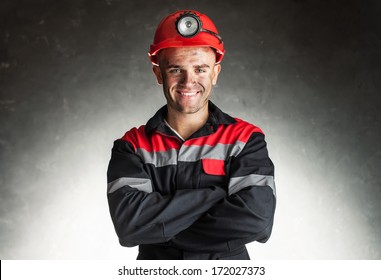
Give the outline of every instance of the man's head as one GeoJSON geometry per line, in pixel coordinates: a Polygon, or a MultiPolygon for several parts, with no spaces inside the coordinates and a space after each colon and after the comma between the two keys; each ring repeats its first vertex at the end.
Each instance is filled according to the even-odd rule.
{"type": "Polygon", "coordinates": [[[168,110],[188,114],[206,112],[208,102],[213,85],[217,82],[218,75],[221,69],[220,63],[225,52],[222,40],[217,31],[212,21],[204,15],[194,11],[179,11],[168,16],[160,23],[156,31],[154,42],[151,46],[149,54],[158,83],[163,85],[164,94],[167,100],[168,110]]]}
{"type": "Polygon", "coordinates": [[[163,85],[164,94],[167,100],[168,109],[182,113],[190,114],[199,112],[201,110],[206,110],[209,98],[211,94],[212,88],[217,82],[217,78],[221,68],[221,64],[215,64],[216,58],[215,52],[209,47],[183,47],[181,48],[167,48],[161,51],[158,57],[159,66],[154,65],[153,69],[157,79],[158,83],[163,85]]]}

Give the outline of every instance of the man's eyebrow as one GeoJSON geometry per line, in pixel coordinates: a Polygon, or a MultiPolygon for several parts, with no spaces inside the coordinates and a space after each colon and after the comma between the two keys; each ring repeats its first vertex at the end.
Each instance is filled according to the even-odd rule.
{"type": "MultiPolygon", "coordinates": [[[[193,68],[209,68],[211,67],[207,64],[203,64],[199,65],[194,65],[193,68]]],[[[182,68],[182,66],[175,64],[171,64],[167,66],[165,67],[167,68],[182,68]]]]}
{"type": "Polygon", "coordinates": [[[192,67],[194,68],[209,68],[211,67],[207,64],[201,64],[203,65],[198,65],[192,67]]]}
{"type": "Polygon", "coordinates": [[[166,67],[167,69],[172,68],[181,68],[181,66],[179,65],[171,64],[166,67]]]}

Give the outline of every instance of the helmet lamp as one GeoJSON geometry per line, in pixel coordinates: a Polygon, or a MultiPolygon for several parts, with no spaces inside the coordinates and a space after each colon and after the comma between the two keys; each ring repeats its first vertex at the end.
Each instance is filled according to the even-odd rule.
{"type": "Polygon", "coordinates": [[[182,14],[181,14],[177,20],[176,23],[176,28],[178,33],[182,36],[186,38],[188,38],[192,37],[196,35],[200,32],[205,32],[210,34],[218,38],[221,43],[222,43],[222,38],[216,33],[212,31],[208,30],[202,28],[202,22],[200,18],[195,14],[190,12],[186,12],[182,14]]]}

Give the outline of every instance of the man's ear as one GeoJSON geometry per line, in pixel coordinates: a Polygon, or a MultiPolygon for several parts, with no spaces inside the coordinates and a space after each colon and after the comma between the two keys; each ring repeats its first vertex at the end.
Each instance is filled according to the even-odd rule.
{"type": "Polygon", "coordinates": [[[212,84],[215,85],[216,85],[218,76],[221,70],[221,65],[219,64],[215,64],[213,70],[213,75],[212,84]]]}
{"type": "Polygon", "coordinates": [[[159,66],[154,65],[153,67],[153,71],[157,79],[158,84],[161,85],[163,84],[163,80],[160,68],[159,66]]]}

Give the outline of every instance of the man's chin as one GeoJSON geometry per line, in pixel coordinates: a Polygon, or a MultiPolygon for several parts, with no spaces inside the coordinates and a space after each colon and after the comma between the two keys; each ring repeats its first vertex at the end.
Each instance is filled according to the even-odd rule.
{"type": "Polygon", "coordinates": [[[178,110],[180,113],[187,114],[194,114],[198,112],[199,112],[200,109],[198,108],[182,108],[178,110]]]}

